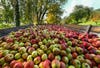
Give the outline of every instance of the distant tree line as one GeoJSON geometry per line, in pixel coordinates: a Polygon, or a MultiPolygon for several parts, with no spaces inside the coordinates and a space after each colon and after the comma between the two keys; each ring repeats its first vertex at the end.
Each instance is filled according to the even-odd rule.
{"type": "Polygon", "coordinates": [[[45,22],[52,23],[56,23],[60,22],[61,18],[61,13],[62,15],[63,11],[61,7],[62,7],[62,5],[68,1],[66,0],[1,0],[1,6],[3,7],[3,11],[2,12],[3,18],[7,24],[8,23],[15,22],[16,24],[16,26],[20,26],[20,22],[23,23],[28,23],[43,24],[45,22]]]}

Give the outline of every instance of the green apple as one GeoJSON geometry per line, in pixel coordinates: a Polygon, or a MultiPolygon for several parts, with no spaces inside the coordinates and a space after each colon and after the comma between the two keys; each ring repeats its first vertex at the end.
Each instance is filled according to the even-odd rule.
{"type": "MultiPolygon", "coordinates": [[[[27,46],[31,46],[31,43],[29,42],[27,42],[23,45],[27,46]]],[[[24,37],[24,39],[25,39],[25,38],[24,37]]]]}
{"type": "Polygon", "coordinates": [[[65,38],[65,41],[68,42],[70,40],[67,38],[65,38]]]}
{"type": "Polygon", "coordinates": [[[56,55],[58,56],[55,56],[55,60],[56,59],[60,61],[61,60],[61,56],[60,55],[56,55]]]}
{"type": "Polygon", "coordinates": [[[62,56],[66,56],[67,54],[68,53],[64,50],[61,50],[60,55],[62,56]]]}
{"type": "Polygon", "coordinates": [[[38,45],[37,44],[33,44],[32,47],[36,49],[38,48],[38,45]]]}
{"type": "Polygon", "coordinates": [[[19,46],[23,47],[21,46],[24,46],[24,44],[25,43],[21,42],[20,41],[19,46]]]}
{"type": "Polygon", "coordinates": [[[37,49],[38,55],[40,55],[44,54],[44,51],[40,49],[37,49]]]}
{"type": "Polygon", "coordinates": [[[18,52],[14,50],[13,50],[9,52],[11,53],[9,54],[14,54],[14,55],[18,52]]]}
{"type": "Polygon", "coordinates": [[[42,45],[43,45],[43,42],[40,42],[37,44],[42,45]]]}
{"type": "Polygon", "coordinates": [[[20,53],[22,54],[26,52],[26,48],[24,47],[20,47],[19,50],[20,53]]]}
{"type": "Polygon", "coordinates": [[[83,52],[83,49],[80,47],[75,47],[77,52],[80,54],[84,53],[83,52]]]}
{"type": "Polygon", "coordinates": [[[75,67],[76,68],[81,68],[81,62],[79,60],[75,59],[73,62],[73,63],[75,67]]]}
{"type": "Polygon", "coordinates": [[[34,65],[34,68],[39,68],[39,66],[38,65],[34,65]]]}
{"type": "Polygon", "coordinates": [[[72,42],[70,41],[68,41],[67,44],[68,46],[72,46],[72,42]]]}
{"type": "Polygon", "coordinates": [[[64,56],[63,58],[62,56],[62,61],[67,64],[68,64],[69,60],[68,57],[64,56]]]}
{"type": "Polygon", "coordinates": [[[69,68],[75,68],[75,66],[71,65],[69,66],[67,67],[69,68]]]}
{"type": "Polygon", "coordinates": [[[52,51],[48,49],[46,52],[46,54],[50,54],[51,52],[52,51]]]}
{"type": "Polygon", "coordinates": [[[27,61],[32,61],[33,60],[32,55],[30,55],[27,57],[27,61]]]}
{"type": "Polygon", "coordinates": [[[41,58],[43,61],[47,59],[48,58],[47,54],[43,54],[41,57],[41,58]]]}
{"type": "Polygon", "coordinates": [[[69,53],[71,53],[71,49],[70,48],[66,48],[66,52],[69,53]]]}
{"type": "Polygon", "coordinates": [[[5,57],[6,62],[7,61],[10,61],[14,59],[14,55],[12,54],[7,54],[5,57]]]}
{"type": "Polygon", "coordinates": [[[81,62],[85,61],[84,60],[84,57],[82,55],[78,55],[80,56],[77,56],[77,59],[81,62]]]}
{"type": "Polygon", "coordinates": [[[27,59],[28,55],[28,53],[23,53],[22,56],[23,59],[27,59]]]}
{"type": "Polygon", "coordinates": [[[57,55],[60,53],[60,49],[58,48],[53,48],[53,52],[56,56],[57,55]]]}
{"type": "Polygon", "coordinates": [[[72,54],[70,53],[68,53],[67,56],[70,61],[72,58],[72,54]]]}
{"type": "Polygon", "coordinates": [[[91,68],[89,64],[87,63],[82,63],[82,68],[91,68]]]}
{"type": "Polygon", "coordinates": [[[41,42],[43,42],[43,44],[47,44],[49,42],[45,39],[41,42]]]}
{"type": "Polygon", "coordinates": [[[10,47],[15,50],[18,49],[19,45],[18,44],[14,44],[10,47]]]}
{"type": "Polygon", "coordinates": [[[10,51],[8,50],[4,50],[3,52],[3,56],[4,56],[10,53],[10,51]]]}
{"type": "Polygon", "coordinates": [[[44,51],[48,50],[47,49],[47,46],[45,45],[41,45],[40,48],[44,51]]]}
{"type": "Polygon", "coordinates": [[[33,59],[34,58],[38,56],[38,52],[37,51],[33,51],[32,54],[33,59]]]}
{"type": "Polygon", "coordinates": [[[0,58],[0,65],[3,65],[5,62],[4,56],[3,58],[0,58]]]}
{"type": "Polygon", "coordinates": [[[15,55],[15,59],[20,59],[21,58],[21,54],[20,53],[16,53],[15,55]]]}

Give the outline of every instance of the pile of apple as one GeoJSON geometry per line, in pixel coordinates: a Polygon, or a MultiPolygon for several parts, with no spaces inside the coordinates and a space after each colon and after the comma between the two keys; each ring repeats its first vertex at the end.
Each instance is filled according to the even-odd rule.
{"type": "Polygon", "coordinates": [[[100,39],[97,35],[93,34],[80,33],[69,29],[63,26],[55,25],[39,25],[39,26],[27,28],[25,29],[20,29],[20,30],[16,32],[12,32],[8,35],[0,38],[0,68],[100,68],[100,39]]]}

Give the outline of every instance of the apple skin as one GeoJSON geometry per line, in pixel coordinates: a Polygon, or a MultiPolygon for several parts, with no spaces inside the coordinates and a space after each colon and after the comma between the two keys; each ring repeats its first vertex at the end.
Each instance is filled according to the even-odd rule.
{"type": "Polygon", "coordinates": [[[41,58],[43,61],[47,59],[48,58],[47,54],[43,54],[41,57],[41,58]]]}
{"type": "Polygon", "coordinates": [[[66,68],[66,64],[65,63],[61,61],[60,64],[60,68],[66,68]]]}
{"type": "Polygon", "coordinates": [[[3,65],[5,62],[5,60],[3,56],[1,59],[0,57],[0,65],[3,65]]]}
{"type": "Polygon", "coordinates": [[[48,56],[49,61],[50,60],[53,60],[55,58],[53,53],[50,53],[48,56]]]}
{"type": "Polygon", "coordinates": [[[75,59],[74,61],[73,59],[73,65],[77,68],[81,68],[81,62],[79,60],[75,59]]]}
{"type": "Polygon", "coordinates": [[[32,47],[36,49],[39,47],[37,44],[33,44],[32,47]]]}
{"type": "Polygon", "coordinates": [[[9,54],[10,51],[8,50],[4,50],[3,52],[3,56],[7,56],[5,55],[9,54]]]}
{"type": "Polygon", "coordinates": [[[34,68],[34,64],[33,61],[28,61],[24,64],[24,68],[34,68]]]}
{"type": "Polygon", "coordinates": [[[15,55],[15,59],[20,59],[21,58],[21,54],[20,53],[16,53],[15,55]]]}
{"type": "Polygon", "coordinates": [[[78,55],[75,51],[74,53],[73,51],[72,56],[75,60],[76,59],[78,55]]]}
{"type": "Polygon", "coordinates": [[[54,68],[60,68],[60,61],[56,59],[54,59],[51,63],[51,67],[54,68]]]}
{"type": "Polygon", "coordinates": [[[4,57],[6,61],[10,61],[14,59],[14,55],[12,54],[8,54],[4,57]]]}
{"type": "Polygon", "coordinates": [[[60,49],[58,48],[53,48],[53,54],[58,55],[60,53],[60,49]]]}
{"type": "Polygon", "coordinates": [[[31,46],[31,43],[29,42],[27,42],[23,45],[27,46],[31,46]]]}
{"type": "Polygon", "coordinates": [[[100,47],[100,41],[96,41],[95,46],[96,47],[100,47]]]}
{"type": "Polygon", "coordinates": [[[89,64],[87,63],[82,63],[82,68],[91,68],[89,64]]]}
{"type": "Polygon", "coordinates": [[[38,54],[40,57],[43,53],[44,55],[44,51],[40,49],[37,49],[38,54]]]}
{"type": "Polygon", "coordinates": [[[13,68],[23,68],[23,66],[21,62],[18,62],[14,64],[13,68]]]}
{"type": "Polygon", "coordinates": [[[67,44],[68,46],[72,46],[72,42],[70,41],[68,41],[67,44]]]}
{"type": "Polygon", "coordinates": [[[76,50],[78,54],[82,54],[83,53],[83,49],[80,47],[76,47],[76,50]]]}
{"type": "Polygon", "coordinates": [[[39,65],[34,65],[34,68],[39,68],[39,65]]]}
{"type": "Polygon", "coordinates": [[[71,60],[72,58],[72,54],[70,53],[68,54],[67,55],[68,59],[71,60]]]}
{"type": "Polygon", "coordinates": [[[69,61],[68,57],[64,56],[63,58],[62,56],[62,61],[67,64],[69,61]]]}
{"type": "Polygon", "coordinates": [[[13,67],[17,62],[18,61],[14,60],[10,62],[10,67],[13,68],[13,67]]]}
{"type": "Polygon", "coordinates": [[[90,54],[85,54],[85,59],[90,59],[91,61],[92,58],[90,54]]]}
{"type": "Polygon", "coordinates": [[[14,41],[13,38],[7,38],[6,41],[8,43],[12,43],[14,41]]]}
{"type": "Polygon", "coordinates": [[[44,61],[43,64],[43,68],[50,68],[50,59],[49,61],[48,59],[44,61]]]}
{"type": "Polygon", "coordinates": [[[18,51],[22,54],[26,52],[26,48],[24,47],[20,47],[18,51]]]}
{"type": "Polygon", "coordinates": [[[84,57],[81,55],[77,56],[76,60],[77,59],[81,62],[85,61],[84,60],[84,57]]]}
{"type": "Polygon", "coordinates": [[[70,48],[66,48],[66,52],[69,53],[71,53],[71,49],[70,48]]]}
{"type": "Polygon", "coordinates": [[[19,51],[13,50],[9,52],[11,53],[10,54],[16,55],[15,54],[19,51]]]}
{"type": "Polygon", "coordinates": [[[24,45],[23,41],[22,43],[21,41],[19,44],[20,47],[23,47],[24,45]]]}
{"type": "Polygon", "coordinates": [[[40,62],[39,64],[39,68],[44,68],[44,64],[43,63],[45,62],[40,62]]]}
{"type": "Polygon", "coordinates": [[[0,52],[0,58],[4,57],[3,56],[3,52],[0,52]]]}
{"type": "Polygon", "coordinates": [[[43,51],[47,51],[47,46],[43,45],[40,46],[40,47],[43,51]]]}
{"type": "Polygon", "coordinates": [[[71,65],[69,66],[67,67],[69,68],[75,68],[75,66],[71,65]]]}
{"type": "Polygon", "coordinates": [[[13,44],[11,47],[11,49],[15,49],[14,50],[18,49],[19,45],[17,44],[13,44]]]}
{"type": "Polygon", "coordinates": [[[28,61],[32,61],[33,60],[32,55],[28,55],[27,60],[28,61]]]}
{"type": "Polygon", "coordinates": [[[22,56],[23,59],[27,59],[28,55],[28,53],[23,53],[22,56]]]}
{"type": "Polygon", "coordinates": [[[100,68],[100,64],[98,64],[98,68],[100,68]]]}
{"type": "Polygon", "coordinates": [[[94,59],[96,63],[100,64],[100,55],[96,55],[95,57],[94,55],[94,59]]]}
{"type": "Polygon", "coordinates": [[[31,47],[28,48],[28,53],[31,54],[32,54],[33,51],[35,51],[35,48],[31,47]]]}
{"type": "Polygon", "coordinates": [[[33,59],[34,58],[38,56],[38,52],[37,51],[33,51],[32,54],[33,59]]]}
{"type": "Polygon", "coordinates": [[[61,53],[60,51],[61,56],[67,56],[67,54],[65,50],[61,50],[61,53]]]}
{"type": "Polygon", "coordinates": [[[39,64],[41,62],[41,58],[42,57],[38,56],[34,58],[34,64],[39,64]]]}

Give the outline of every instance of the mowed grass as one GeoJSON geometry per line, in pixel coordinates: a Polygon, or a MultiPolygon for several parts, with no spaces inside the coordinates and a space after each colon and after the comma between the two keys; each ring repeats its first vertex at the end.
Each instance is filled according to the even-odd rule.
{"type": "Polygon", "coordinates": [[[78,24],[81,25],[89,25],[100,26],[100,21],[96,22],[98,23],[92,21],[88,21],[88,22],[78,24]]]}

